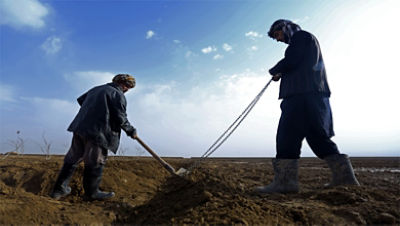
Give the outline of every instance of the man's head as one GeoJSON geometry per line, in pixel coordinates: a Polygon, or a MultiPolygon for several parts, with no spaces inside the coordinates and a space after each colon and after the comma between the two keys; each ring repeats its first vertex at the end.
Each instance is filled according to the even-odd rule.
{"type": "Polygon", "coordinates": [[[268,32],[268,36],[278,41],[283,42],[287,44],[289,44],[292,36],[295,32],[301,30],[300,26],[296,24],[289,20],[281,19],[279,19],[272,24],[268,32]]]}
{"type": "Polygon", "coordinates": [[[285,42],[285,39],[284,34],[282,30],[276,30],[278,31],[274,31],[272,35],[272,38],[276,40],[278,42],[285,42]]]}
{"type": "Polygon", "coordinates": [[[134,77],[128,74],[117,74],[112,80],[112,82],[118,85],[122,88],[123,92],[125,92],[132,88],[134,88],[136,83],[134,77]]]}

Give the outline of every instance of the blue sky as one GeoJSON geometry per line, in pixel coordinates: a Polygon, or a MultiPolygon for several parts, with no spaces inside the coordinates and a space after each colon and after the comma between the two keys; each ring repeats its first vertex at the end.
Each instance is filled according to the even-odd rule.
{"type": "MultiPolygon", "coordinates": [[[[241,112],[269,79],[268,71],[283,55],[286,45],[269,39],[266,35],[267,29],[276,19],[285,18],[297,22],[302,28],[311,32],[319,39],[327,67],[328,79],[332,92],[331,100],[336,134],[334,138],[342,152],[355,156],[400,155],[400,110],[398,102],[399,73],[396,66],[400,35],[394,21],[400,21],[397,11],[400,3],[394,0],[310,1],[86,1],[0,0],[0,152],[12,151],[12,143],[17,137],[16,131],[22,131],[19,135],[25,142],[25,153],[39,153],[43,134],[52,144],[52,153],[63,154],[68,150],[71,134],[65,130],[79,109],[76,98],[92,86],[109,82],[116,73],[131,73],[137,78],[137,87],[126,94],[128,102],[128,117],[138,130],[139,136],[159,154],[165,156],[200,156],[241,112]]],[[[273,83],[242,125],[213,156],[271,157],[275,155],[275,136],[280,114],[278,95],[278,83],[273,83]]],[[[144,154],[136,142],[123,136],[121,146],[127,155],[144,154]]],[[[305,141],[302,156],[313,156],[305,141]]]]}

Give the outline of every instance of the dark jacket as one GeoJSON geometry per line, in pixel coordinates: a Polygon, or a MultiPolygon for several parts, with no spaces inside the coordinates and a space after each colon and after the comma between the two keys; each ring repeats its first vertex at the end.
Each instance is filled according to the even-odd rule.
{"type": "Polygon", "coordinates": [[[98,86],[91,89],[77,99],[77,100],[81,107],[78,113],[67,130],[86,137],[102,147],[112,151],[112,152],[116,153],[119,145],[121,129],[125,131],[128,136],[133,135],[135,128],[128,122],[126,111],[126,100],[122,89],[117,85],[113,83],[109,83],[104,85],[98,86]]]}
{"type": "Polygon", "coordinates": [[[301,30],[294,33],[290,39],[290,43],[285,52],[284,58],[277,63],[274,67],[269,70],[270,74],[275,75],[279,73],[282,73],[280,88],[279,99],[286,98],[295,95],[310,93],[319,93],[328,97],[330,96],[330,90],[328,85],[324,63],[319,44],[315,36],[305,31],[301,30]]]}

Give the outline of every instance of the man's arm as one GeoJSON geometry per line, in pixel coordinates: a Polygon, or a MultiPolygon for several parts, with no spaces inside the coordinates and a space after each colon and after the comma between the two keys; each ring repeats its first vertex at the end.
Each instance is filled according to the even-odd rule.
{"type": "Polygon", "coordinates": [[[125,131],[127,135],[133,138],[137,137],[136,136],[136,130],[130,123],[127,117],[126,108],[127,103],[126,102],[125,96],[117,94],[115,100],[112,105],[112,109],[110,109],[111,112],[115,118],[113,119],[117,120],[118,125],[120,125],[121,129],[125,131]]]}
{"type": "Polygon", "coordinates": [[[271,75],[284,74],[284,73],[292,70],[302,61],[306,46],[307,38],[307,34],[306,34],[302,32],[302,33],[294,35],[291,44],[290,44],[285,52],[285,57],[281,60],[272,68],[269,71],[271,75]]]}

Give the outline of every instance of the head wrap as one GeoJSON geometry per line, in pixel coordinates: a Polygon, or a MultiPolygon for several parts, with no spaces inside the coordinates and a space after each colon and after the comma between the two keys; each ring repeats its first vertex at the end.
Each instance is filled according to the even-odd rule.
{"type": "Polygon", "coordinates": [[[125,85],[130,88],[134,88],[136,83],[134,77],[128,74],[117,74],[112,80],[112,82],[119,84],[121,84],[125,85]]]}
{"type": "Polygon", "coordinates": [[[301,30],[300,26],[296,24],[289,20],[281,19],[279,19],[272,24],[269,30],[268,35],[269,37],[274,38],[274,36],[273,36],[275,31],[283,31],[285,40],[285,43],[289,44],[290,42],[290,40],[294,33],[300,30],[301,30]]]}

